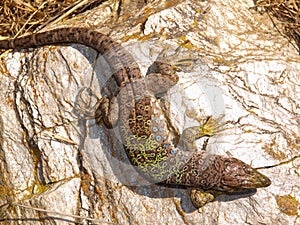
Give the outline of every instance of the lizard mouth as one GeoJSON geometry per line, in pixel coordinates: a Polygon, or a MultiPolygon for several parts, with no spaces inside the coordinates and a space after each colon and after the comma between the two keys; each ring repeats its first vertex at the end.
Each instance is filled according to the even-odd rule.
{"type": "Polygon", "coordinates": [[[271,180],[266,176],[260,173],[255,169],[252,169],[251,175],[247,177],[247,178],[242,181],[242,183],[241,187],[245,188],[243,189],[256,188],[260,188],[269,186],[271,184],[271,180]]]}

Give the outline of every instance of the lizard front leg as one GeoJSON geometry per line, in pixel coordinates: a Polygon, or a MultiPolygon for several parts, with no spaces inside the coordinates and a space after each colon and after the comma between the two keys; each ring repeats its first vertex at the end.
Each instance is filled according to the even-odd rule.
{"type": "MultiPolygon", "coordinates": [[[[224,117],[221,117],[213,121],[212,116],[208,117],[204,124],[200,124],[199,126],[190,127],[183,130],[180,140],[180,144],[181,146],[184,150],[193,151],[197,151],[196,145],[195,142],[196,140],[206,136],[210,137],[222,130],[224,129],[222,128],[224,124],[219,124],[219,121],[224,117]]],[[[188,189],[191,201],[196,208],[200,208],[212,201],[218,196],[224,193],[221,193],[223,192],[212,190],[204,190],[201,188],[197,188],[193,187],[188,189]]]]}
{"type": "Polygon", "coordinates": [[[207,203],[211,202],[218,196],[224,193],[221,193],[223,192],[212,190],[206,190],[206,191],[200,188],[189,188],[189,194],[191,201],[196,208],[200,208],[207,204],[207,203]]]}
{"type": "Polygon", "coordinates": [[[210,116],[209,116],[204,123],[197,126],[189,127],[183,130],[180,140],[179,146],[181,146],[184,150],[193,151],[197,151],[195,143],[196,140],[201,138],[202,137],[208,137],[212,136],[221,131],[224,130],[224,124],[219,123],[223,116],[219,117],[221,118],[214,119],[210,116]]]}

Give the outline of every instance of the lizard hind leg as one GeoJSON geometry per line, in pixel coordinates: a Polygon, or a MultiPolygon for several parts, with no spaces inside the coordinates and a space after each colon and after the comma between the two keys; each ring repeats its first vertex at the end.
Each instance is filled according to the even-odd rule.
{"type": "Polygon", "coordinates": [[[148,90],[150,90],[156,95],[167,92],[172,86],[176,85],[179,79],[179,78],[174,68],[170,64],[157,61],[155,61],[148,69],[145,79],[146,81],[148,90]]]}
{"type": "Polygon", "coordinates": [[[188,51],[180,46],[175,49],[170,45],[165,45],[163,49],[157,57],[153,64],[148,68],[146,79],[148,85],[148,89],[153,91],[152,92],[156,95],[163,93],[173,86],[178,83],[179,77],[176,72],[181,71],[191,71],[191,70],[195,64],[195,58],[192,53],[193,52],[188,51]]]}
{"type": "Polygon", "coordinates": [[[78,92],[77,102],[75,106],[75,110],[82,115],[87,119],[95,119],[98,124],[104,124],[107,128],[111,128],[115,126],[117,123],[119,115],[119,109],[118,102],[116,97],[111,98],[111,99],[107,97],[102,97],[102,98],[97,95],[89,88],[83,88],[78,92]]]}
{"type": "Polygon", "coordinates": [[[96,109],[95,114],[95,118],[97,122],[97,123],[101,124],[102,123],[108,128],[112,128],[117,124],[119,116],[119,108],[118,101],[116,97],[108,98],[109,97],[104,97],[100,99],[99,107],[96,109]]]}

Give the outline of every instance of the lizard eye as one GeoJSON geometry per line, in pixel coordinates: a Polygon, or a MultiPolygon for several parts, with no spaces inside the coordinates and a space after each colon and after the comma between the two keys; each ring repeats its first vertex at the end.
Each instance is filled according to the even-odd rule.
{"type": "Polygon", "coordinates": [[[245,165],[244,164],[243,169],[246,174],[250,174],[252,170],[250,169],[252,168],[248,168],[250,167],[245,165]]]}
{"type": "Polygon", "coordinates": [[[176,152],[176,150],[175,149],[171,149],[170,152],[171,154],[175,154],[176,152]]]}

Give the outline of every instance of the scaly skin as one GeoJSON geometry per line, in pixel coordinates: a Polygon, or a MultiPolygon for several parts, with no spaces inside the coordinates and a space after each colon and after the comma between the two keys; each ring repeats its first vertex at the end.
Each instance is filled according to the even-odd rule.
{"type": "Polygon", "coordinates": [[[124,147],[130,161],[143,176],[150,181],[157,183],[182,185],[190,188],[191,201],[198,208],[213,200],[215,196],[227,192],[232,192],[269,186],[271,181],[252,167],[237,159],[209,154],[204,151],[198,151],[195,147],[195,140],[204,136],[210,136],[219,130],[213,119],[209,117],[206,123],[199,126],[187,128],[180,137],[180,141],[176,143],[179,138],[170,131],[170,123],[155,95],[165,92],[178,81],[178,77],[171,65],[155,61],[148,71],[146,77],[142,76],[139,68],[132,56],[118,44],[105,35],[93,30],[82,28],[61,28],[45,32],[34,34],[12,40],[6,40],[0,41],[0,49],[22,49],[60,43],[78,43],[92,47],[104,56],[113,71],[113,77],[120,88],[116,93],[112,93],[113,98],[103,97],[96,112],[97,121],[105,124],[108,128],[118,126],[124,147]]]}

